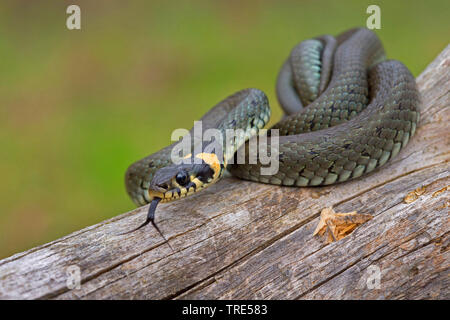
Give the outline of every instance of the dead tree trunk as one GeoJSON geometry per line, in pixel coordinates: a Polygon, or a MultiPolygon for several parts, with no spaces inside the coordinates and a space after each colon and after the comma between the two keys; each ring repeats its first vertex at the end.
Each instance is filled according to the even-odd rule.
{"type": "Polygon", "coordinates": [[[151,226],[127,235],[118,234],[131,229],[145,220],[146,206],[76,232],[52,242],[15,255],[0,261],[0,298],[39,299],[186,299],[329,299],[449,299],[449,273],[450,137],[449,126],[450,44],[417,79],[423,102],[420,126],[408,146],[391,162],[369,175],[350,182],[328,187],[304,188],[279,187],[243,181],[230,177],[190,199],[161,205],[158,210],[158,224],[173,248],[174,253],[151,226]],[[356,211],[374,215],[372,219],[341,240],[328,244],[321,238],[312,235],[323,207],[331,207],[340,212],[356,211]],[[78,270],[80,285],[77,289],[78,270]]]}

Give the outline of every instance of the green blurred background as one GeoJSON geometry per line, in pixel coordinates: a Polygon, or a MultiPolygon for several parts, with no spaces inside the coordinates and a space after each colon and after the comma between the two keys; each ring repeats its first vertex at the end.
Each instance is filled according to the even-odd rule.
{"type": "Polygon", "coordinates": [[[301,40],[326,33],[337,34],[351,27],[365,25],[368,4],[378,4],[381,9],[381,30],[377,31],[385,46],[388,56],[404,62],[416,77],[448,43],[450,1],[235,1],[60,1],[2,1],[0,5],[0,175],[0,258],[44,243],[134,208],[124,189],[124,173],[128,165],[170,143],[170,133],[176,128],[188,128],[212,106],[227,95],[246,87],[257,87],[267,93],[273,110],[272,123],[280,117],[281,113],[274,94],[274,84],[279,67],[293,46],[301,40]],[[81,31],[69,31],[66,27],[66,9],[69,4],[78,4],[81,8],[81,31]]]}

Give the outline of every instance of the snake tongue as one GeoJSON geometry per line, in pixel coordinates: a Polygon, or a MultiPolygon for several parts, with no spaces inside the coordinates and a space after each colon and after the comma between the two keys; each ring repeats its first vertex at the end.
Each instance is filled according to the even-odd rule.
{"type": "Polygon", "coordinates": [[[165,241],[168,244],[172,251],[174,251],[172,247],[170,245],[168,241],[164,236],[154,221],[155,215],[155,213],[157,206],[162,199],[158,197],[155,197],[152,201],[149,207],[149,208],[146,221],[136,228],[126,233],[130,233],[138,230],[145,226],[149,223],[151,222],[153,226],[158,232],[165,241]]]}
{"type": "Polygon", "coordinates": [[[148,211],[146,223],[148,223],[148,221],[151,221],[153,225],[154,224],[154,220],[156,208],[159,203],[161,200],[161,198],[157,197],[155,197],[152,201],[149,207],[149,211],[148,211]]]}
{"type": "Polygon", "coordinates": [[[156,208],[158,204],[161,200],[161,198],[159,198],[155,197],[151,203],[148,211],[146,221],[136,228],[128,232],[124,233],[125,234],[131,233],[140,229],[145,226],[149,223],[151,222],[159,232],[160,232],[158,228],[156,226],[154,222],[154,220],[156,208]]]}

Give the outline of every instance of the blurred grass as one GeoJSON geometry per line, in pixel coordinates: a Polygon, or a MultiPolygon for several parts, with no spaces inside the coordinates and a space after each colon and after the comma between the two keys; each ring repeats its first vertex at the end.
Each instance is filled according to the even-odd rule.
{"type": "Polygon", "coordinates": [[[2,1],[0,5],[0,143],[1,150],[0,165],[0,258],[41,244],[134,208],[124,189],[124,173],[128,165],[170,143],[170,134],[174,128],[190,128],[192,123],[222,98],[245,87],[257,87],[267,93],[273,109],[272,123],[281,116],[274,94],[274,84],[279,67],[292,47],[301,40],[326,33],[336,34],[351,27],[364,25],[367,18],[366,9],[369,4],[377,4],[381,7],[382,29],[377,31],[385,46],[388,56],[404,62],[417,76],[448,43],[450,26],[448,18],[450,1],[142,1],[27,1],[2,1]],[[79,4],[82,12],[82,31],[70,31],[65,28],[66,9],[69,4],[79,4]]]}

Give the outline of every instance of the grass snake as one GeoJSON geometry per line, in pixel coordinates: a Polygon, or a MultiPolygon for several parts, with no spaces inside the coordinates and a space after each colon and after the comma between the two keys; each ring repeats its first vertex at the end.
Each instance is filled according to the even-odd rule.
{"type": "MultiPolygon", "coordinates": [[[[345,32],[336,37],[327,35],[303,41],[294,48],[280,70],[276,86],[277,97],[285,113],[285,117],[271,128],[279,130],[279,171],[271,175],[261,175],[262,163],[249,164],[249,139],[265,126],[270,117],[270,107],[266,95],[258,89],[246,89],[229,96],[214,107],[201,118],[203,134],[209,129],[214,128],[225,134],[227,129],[241,129],[243,133],[232,141],[229,147],[224,140],[223,156],[205,150],[205,142],[201,143],[200,148],[185,157],[196,162],[175,164],[171,161],[171,154],[177,142],[134,163],[127,170],[125,180],[127,191],[133,201],[139,206],[151,203],[146,221],[133,231],[151,222],[161,234],[154,221],[156,206],[160,203],[185,197],[217,182],[226,168],[234,175],[243,179],[269,184],[301,187],[327,185],[343,182],[362,176],[381,166],[396,155],[408,142],[415,131],[419,118],[419,97],[414,78],[406,67],[397,60],[386,60],[382,44],[374,32],[363,28],[356,28],[345,32]],[[245,148],[246,164],[228,164],[238,148],[245,148]]],[[[194,135],[194,127],[189,133],[194,135]]],[[[190,146],[195,150],[195,142],[190,146]]]]}

